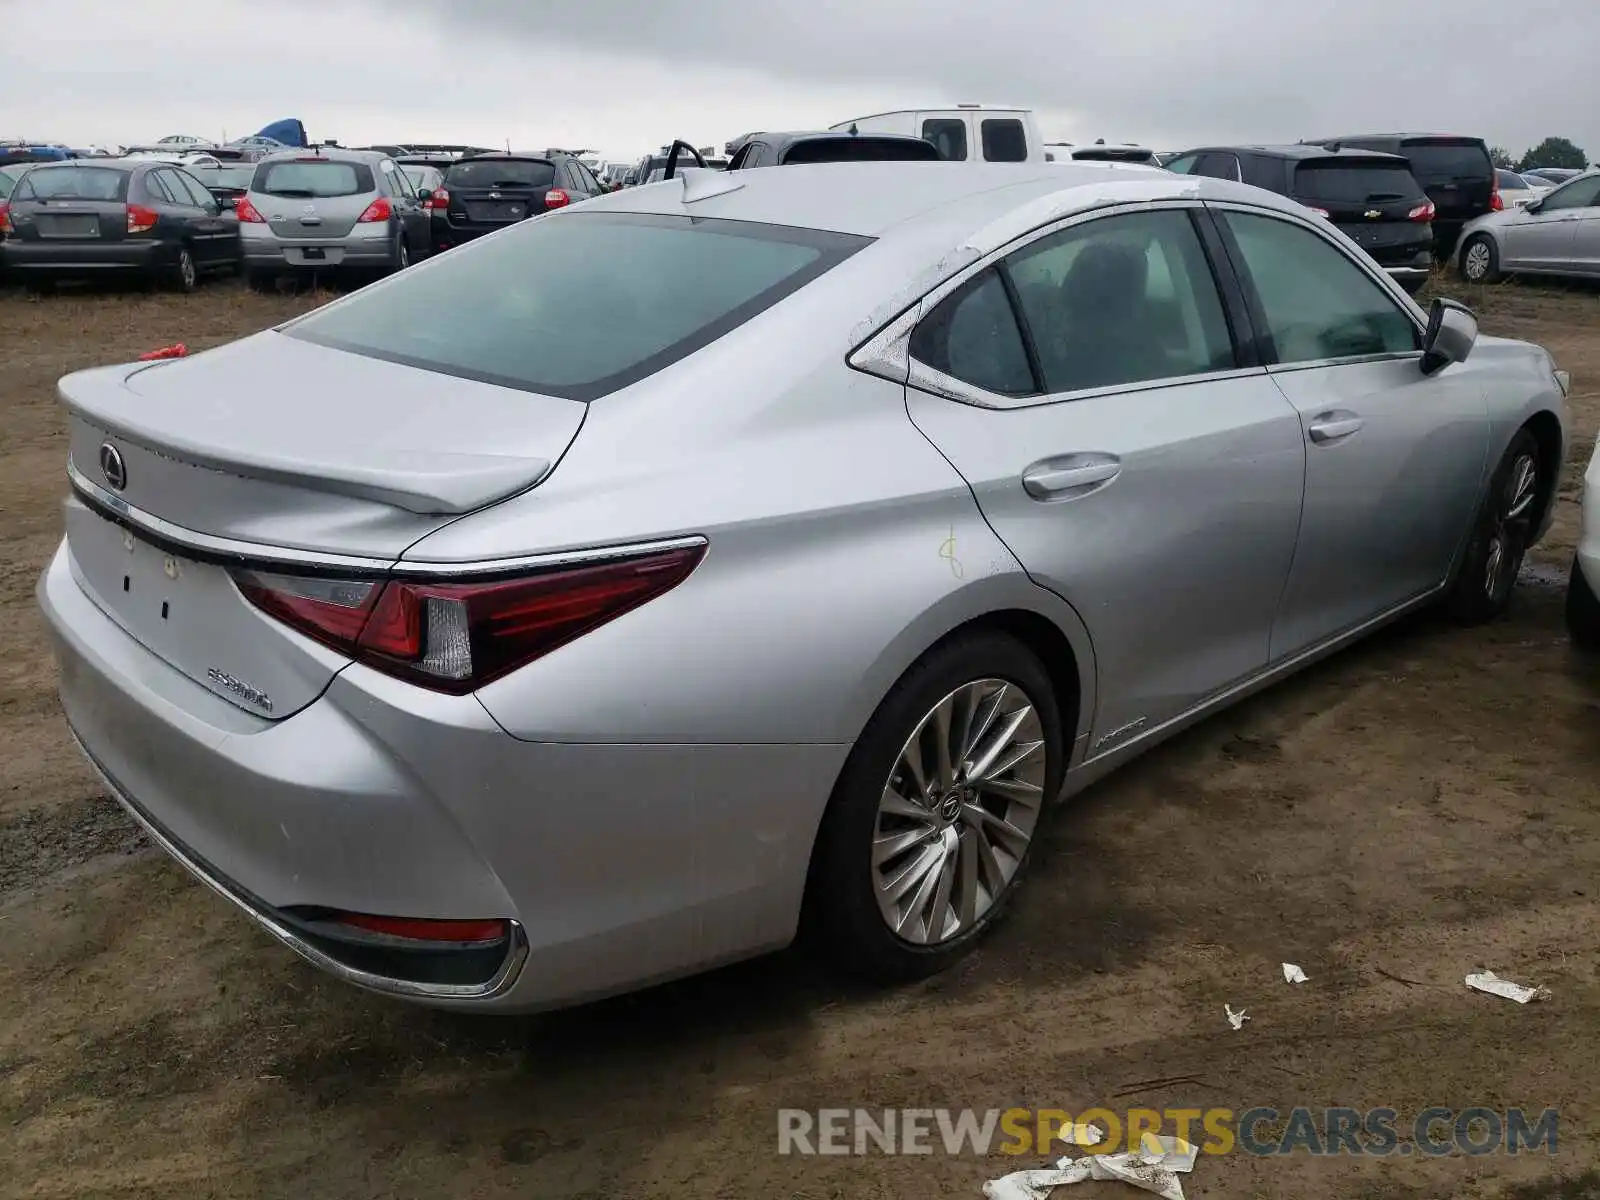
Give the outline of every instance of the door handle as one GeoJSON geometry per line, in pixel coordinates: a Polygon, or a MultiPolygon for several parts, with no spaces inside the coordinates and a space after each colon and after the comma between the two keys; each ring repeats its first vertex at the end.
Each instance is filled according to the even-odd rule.
{"type": "Polygon", "coordinates": [[[1311,440],[1318,444],[1326,444],[1349,437],[1361,429],[1364,423],[1358,415],[1345,411],[1322,413],[1312,421],[1308,427],[1308,433],[1311,440]]]}
{"type": "Polygon", "coordinates": [[[1055,500],[1076,498],[1109,483],[1121,472],[1121,462],[1113,456],[1101,454],[1073,454],[1042,460],[1031,465],[1022,474],[1023,488],[1033,498],[1039,500],[1055,500]]]}

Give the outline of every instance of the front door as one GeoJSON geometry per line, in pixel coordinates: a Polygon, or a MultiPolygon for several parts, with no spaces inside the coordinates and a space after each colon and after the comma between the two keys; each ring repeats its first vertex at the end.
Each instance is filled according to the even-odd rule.
{"type": "Polygon", "coordinates": [[[1081,218],[1040,237],[966,283],[931,312],[912,335],[911,418],[968,480],[988,521],[1036,581],[1071,602],[1091,636],[1098,679],[1090,756],[1163,723],[1267,663],[1271,627],[1291,562],[1299,517],[1305,455],[1297,416],[1263,368],[1240,368],[1207,254],[1194,224],[1199,208],[1177,205],[1081,218]]]}
{"type": "Polygon", "coordinates": [[[1501,266],[1506,269],[1571,270],[1580,228],[1600,200],[1600,173],[1577,178],[1549,193],[1536,204],[1537,212],[1522,211],[1505,229],[1502,236],[1503,251],[1501,266]]]}
{"type": "Polygon", "coordinates": [[[1272,640],[1272,659],[1278,661],[1443,584],[1472,519],[1481,492],[1488,449],[1487,409],[1483,388],[1469,364],[1457,364],[1429,377],[1420,372],[1421,329],[1412,315],[1338,244],[1302,223],[1261,213],[1224,210],[1219,213],[1253,306],[1272,380],[1298,412],[1306,453],[1304,505],[1297,548],[1272,640]]]}

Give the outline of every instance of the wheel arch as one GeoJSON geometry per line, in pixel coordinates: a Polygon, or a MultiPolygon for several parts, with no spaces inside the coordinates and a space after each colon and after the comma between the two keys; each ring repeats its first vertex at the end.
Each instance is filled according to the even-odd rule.
{"type": "Polygon", "coordinates": [[[1538,516],[1533,526],[1539,536],[1543,536],[1552,514],[1558,490],[1564,447],[1564,433],[1560,419],[1551,411],[1542,409],[1530,415],[1519,427],[1519,431],[1526,430],[1532,435],[1538,447],[1540,460],[1540,490],[1536,505],[1538,516]]]}

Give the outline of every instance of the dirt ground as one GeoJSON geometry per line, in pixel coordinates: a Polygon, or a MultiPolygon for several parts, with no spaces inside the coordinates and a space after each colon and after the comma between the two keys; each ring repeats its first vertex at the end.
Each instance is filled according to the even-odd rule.
{"type": "MultiPolygon", "coordinates": [[[[1542,341],[1575,376],[1575,426],[1559,520],[1502,623],[1468,632],[1418,618],[1186,734],[1055,814],[1028,892],[1001,933],[954,975],[888,994],[858,991],[790,953],[587,1009],[535,1018],[468,1019],[404,1007],[324,980],[153,851],[79,763],[62,725],[33,585],[58,537],[66,442],[52,384],[63,373],[181,340],[198,349],[258,329],[316,301],[212,285],[193,296],[0,294],[0,1176],[0,1195],[22,1197],[435,1197],[856,1199],[978,1197],[983,1180],[1042,1159],[778,1156],[778,1107],[1228,1107],[1559,1108],[1558,1153],[1417,1159],[1203,1157],[1184,1186],[1194,1198],[1594,1197],[1600,1189],[1600,667],[1576,659],[1563,633],[1560,595],[1575,536],[1575,484],[1600,423],[1600,295],[1588,290],[1511,285],[1450,291],[1477,307],[1488,331],[1542,341]],[[1526,1007],[1466,990],[1462,976],[1483,966],[1554,993],[1526,1007]],[[1279,962],[1299,963],[1311,982],[1286,986],[1279,962]],[[1237,1033],[1223,1020],[1225,1002],[1253,1018],[1237,1033]]],[[[1062,1190],[1057,1197],[1136,1195],[1116,1183],[1062,1190]]]]}

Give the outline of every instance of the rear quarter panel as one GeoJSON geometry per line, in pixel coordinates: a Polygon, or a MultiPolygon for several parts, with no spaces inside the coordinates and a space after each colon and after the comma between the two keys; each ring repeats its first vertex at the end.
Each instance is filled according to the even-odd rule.
{"type": "Polygon", "coordinates": [[[1088,702],[1093,665],[1082,629],[1068,606],[1032,583],[982,518],[964,480],[909,422],[903,386],[853,371],[843,363],[864,302],[847,264],[728,337],[638,385],[592,403],[582,432],[550,478],[523,496],[441,530],[407,551],[407,560],[461,560],[698,534],[710,540],[705,561],[680,587],[479,692],[483,704],[515,736],[532,740],[711,743],[850,743],[902,671],[946,632],[989,611],[1018,608],[1043,615],[1067,631],[1077,653],[1081,687],[1088,702]],[[820,347],[797,363],[794,346],[820,347]]]}

